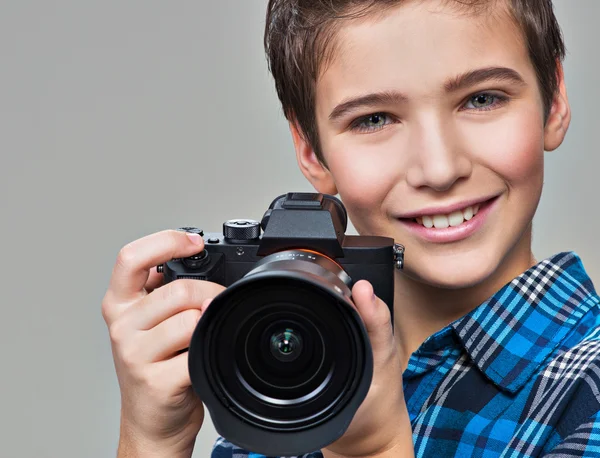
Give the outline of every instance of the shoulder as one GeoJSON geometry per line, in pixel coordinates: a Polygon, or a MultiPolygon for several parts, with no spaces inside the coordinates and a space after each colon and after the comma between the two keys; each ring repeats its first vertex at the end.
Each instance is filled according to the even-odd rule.
{"type": "Polygon", "coordinates": [[[594,391],[600,404],[600,302],[595,294],[588,298],[592,303],[592,305],[565,337],[551,357],[541,374],[543,380],[556,382],[564,388],[586,379],[588,384],[595,386],[594,391]]]}
{"type": "Polygon", "coordinates": [[[555,432],[559,437],[564,438],[583,426],[588,427],[593,424],[593,429],[597,430],[600,424],[600,309],[596,306],[588,311],[578,324],[572,330],[545,366],[537,380],[537,386],[533,389],[540,413],[551,416],[557,415],[557,422],[555,426],[555,432]]]}

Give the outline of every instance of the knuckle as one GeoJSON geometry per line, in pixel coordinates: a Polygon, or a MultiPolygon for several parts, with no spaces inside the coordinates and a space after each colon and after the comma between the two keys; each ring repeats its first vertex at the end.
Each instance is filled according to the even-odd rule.
{"type": "Polygon", "coordinates": [[[101,313],[104,320],[107,324],[109,323],[110,311],[112,307],[112,303],[110,301],[107,293],[104,297],[101,303],[101,313]]]}
{"type": "Polygon", "coordinates": [[[114,321],[109,327],[109,332],[110,338],[113,344],[120,345],[124,342],[126,337],[127,333],[123,324],[121,320],[114,321]]]}
{"type": "Polygon", "coordinates": [[[181,231],[180,231],[173,229],[168,229],[163,232],[170,240],[172,244],[172,246],[176,246],[181,244],[182,238],[185,234],[181,231]]]}
{"type": "Polygon", "coordinates": [[[389,308],[387,304],[381,300],[380,301],[380,307],[381,313],[380,311],[381,319],[382,323],[386,324],[390,323],[391,319],[391,313],[389,308]]]}
{"type": "Polygon", "coordinates": [[[182,232],[177,230],[170,229],[162,232],[165,238],[165,246],[168,246],[172,257],[177,257],[178,253],[182,244],[182,236],[186,236],[182,232]]]}
{"type": "Polygon", "coordinates": [[[196,309],[189,309],[179,314],[178,321],[178,326],[180,330],[184,333],[188,333],[192,331],[195,327],[201,315],[200,311],[196,309]]]}
{"type": "Polygon", "coordinates": [[[168,288],[166,288],[164,292],[166,295],[165,299],[173,303],[178,305],[187,303],[192,301],[194,297],[194,290],[193,285],[189,282],[176,280],[170,283],[168,288]]]}
{"type": "Polygon", "coordinates": [[[123,365],[130,370],[138,365],[139,357],[140,359],[140,353],[135,346],[131,345],[123,345],[119,350],[120,359],[123,365]]]}
{"type": "Polygon", "coordinates": [[[136,250],[133,241],[121,248],[117,256],[117,264],[122,267],[128,267],[132,264],[135,259],[136,255],[136,250]]]}

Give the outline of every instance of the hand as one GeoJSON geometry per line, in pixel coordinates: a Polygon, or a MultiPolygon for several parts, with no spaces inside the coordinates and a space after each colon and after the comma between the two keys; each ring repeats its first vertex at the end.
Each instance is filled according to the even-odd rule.
{"type": "Polygon", "coordinates": [[[162,287],[162,274],[157,273],[154,267],[177,257],[186,257],[203,251],[203,240],[199,235],[170,230],[153,234],[126,245],[119,253],[106,294],[102,302],[102,314],[109,328],[114,361],[121,392],[121,432],[118,457],[129,457],[190,457],[204,418],[203,405],[192,389],[189,376],[186,351],[197,323],[211,299],[224,289],[220,284],[197,280],[176,280],[162,287]]]}
{"type": "Polygon", "coordinates": [[[341,457],[388,457],[402,458],[414,456],[411,425],[403,394],[402,367],[398,350],[393,337],[389,309],[383,301],[375,296],[371,284],[364,280],[356,282],[352,290],[353,300],[368,332],[373,352],[374,366],[372,382],[367,396],[356,413],[349,427],[343,436],[325,449],[323,453],[326,458],[341,457]]]}

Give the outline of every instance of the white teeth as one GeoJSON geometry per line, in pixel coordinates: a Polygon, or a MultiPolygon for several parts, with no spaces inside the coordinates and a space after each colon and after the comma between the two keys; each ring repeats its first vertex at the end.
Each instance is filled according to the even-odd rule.
{"type": "Polygon", "coordinates": [[[444,215],[437,215],[433,216],[433,225],[437,228],[447,228],[449,225],[448,217],[444,215]]]}
{"type": "Polygon", "coordinates": [[[448,218],[450,227],[451,226],[457,226],[463,223],[464,219],[462,211],[456,211],[452,213],[451,213],[448,218]]]}
{"type": "Polygon", "coordinates": [[[461,225],[464,221],[468,221],[474,217],[479,210],[479,205],[467,207],[464,209],[453,212],[448,215],[435,215],[429,216],[425,215],[421,217],[415,218],[416,222],[427,228],[431,228],[434,227],[439,229],[446,228],[450,226],[453,227],[461,225]]]}
{"type": "Polygon", "coordinates": [[[463,215],[465,220],[470,220],[474,215],[473,207],[467,207],[467,208],[463,210],[463,215]]]}

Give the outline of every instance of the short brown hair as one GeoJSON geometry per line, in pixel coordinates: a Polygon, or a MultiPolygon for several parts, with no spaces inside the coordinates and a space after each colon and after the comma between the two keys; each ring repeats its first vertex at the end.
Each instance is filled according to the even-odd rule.
{"type": "MultiPolygon", "coordinates": [[[[405,0],[270,0],[267,9],[264,43],[269,68],[274,78],[278,95],[286,118],[297,122],[301,133],[313,148],[318,158],[324,163],[315,117],[315,102],[316,82],[324,64],[333,58],[335,36],[341,19],[355,19],[376,13],[382,13],[405,0]]],[[[530,58],[536,73],[544,106],[544,119],[547,119],[558,83],[557,77],[560,65],[565,56],[565,47],[561,31],[553,11],[552,0],[507,0],[511,16],[522,32],[527,45],[530,58]]],[[[476,9],[489,5],[492,0],[448,0],[461,7],[476,9]]]]}

